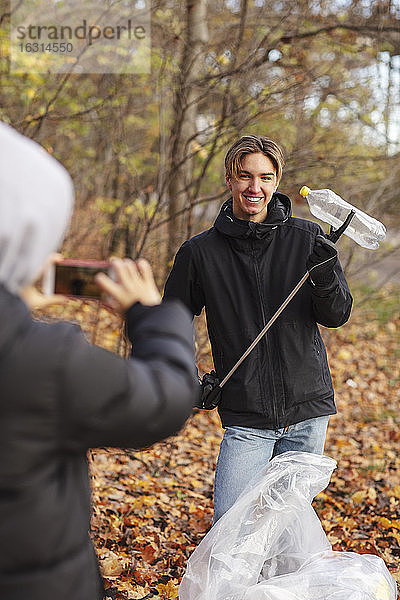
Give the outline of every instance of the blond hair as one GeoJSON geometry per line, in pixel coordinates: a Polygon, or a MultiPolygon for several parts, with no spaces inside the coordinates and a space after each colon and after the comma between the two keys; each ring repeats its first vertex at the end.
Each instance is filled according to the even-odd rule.
{"type": "Polygon", "coordinates": [[[262,136],[249,135],[239,138],[230,148],[225,157],[225,170],[227,179],[238,179],[242,166],[242,161],[246,155],[254,153],[261,153],[270,159],[275,169],[277,180],[279,182],[281,178],[283,169],[285,163],[283,153],[280,147],[272,140],[262,136]]]}

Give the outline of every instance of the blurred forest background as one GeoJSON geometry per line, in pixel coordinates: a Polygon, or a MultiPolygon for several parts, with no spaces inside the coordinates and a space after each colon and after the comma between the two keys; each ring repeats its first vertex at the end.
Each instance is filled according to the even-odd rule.
{"type": "Polygon", "coordinates": [[[158,282],[162,285],[176,250],[185,239],[210,226],[227,194],[224,182],[223,159],[227,148],[239,135],[257,133],[271,137],[283,145],[288,163],[279,189],[293,199],[296,216],[311,216],[297,192],[304,183],[312,188],[330,188],[355,205],[384,221],[389,231],[387,242],[373,254],[343,240],[341,258],[349,277],[359,275],[365,283],[379,273],[379,284],[397,274],[399,238],[400,140],[400,0],[152,0],[151,6],[151,73],[138,75],[49,73],[10,74],[9,55],[10,4],[0,0],[0,118],[37,141],[65,165],[71,174],[76,188],[76,211],[64,249],[65,255],[102,258],[111,254],[148,257],[155,266],[158,282]]]}

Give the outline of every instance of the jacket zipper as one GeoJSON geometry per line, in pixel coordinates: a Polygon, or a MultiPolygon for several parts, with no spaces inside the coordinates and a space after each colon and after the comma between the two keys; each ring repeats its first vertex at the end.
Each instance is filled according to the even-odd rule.
{"type": "MultiPolygon", "coordinates": [[[[251,245],[256,278],[257,288],[260,303],[263,328],[267,322],[264,307],[264,299],[262,291],[260,273],[254,249],[254,242],[251,240],[251,245]]],[[[276,390],[274,382],[274,377],[271,377],[270,382],[270,386],[272,393],[272,398],[273,420],[275,429],[278,429],[278,427],[276,397],[276,390]]],[[[273,366],[271,363],[271,344],[267,334],[263,341],[266,349],[269,366],[269,372],[273,374],[273,366]]],[[[265,395],[265,388],[260,374],[260,383],[265,395]]]]}

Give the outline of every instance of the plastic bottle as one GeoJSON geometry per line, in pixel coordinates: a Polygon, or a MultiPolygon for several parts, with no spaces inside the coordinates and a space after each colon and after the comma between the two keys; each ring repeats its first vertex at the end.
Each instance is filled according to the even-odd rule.
{"type": "Polygon", "coordinates": [[[300,194],[307,199],[311,213],[317,218],[331,225],[336,229],[342,225],[352,209],[356,213],[344,233],[364,248],[375,249],[379,247],[379,242],[384,240],[386,236],[386,230],[384,225],[380,222],[348,203],[330,189],[310,190],[307,186],[303,186],[300,191],[300,194]]]}

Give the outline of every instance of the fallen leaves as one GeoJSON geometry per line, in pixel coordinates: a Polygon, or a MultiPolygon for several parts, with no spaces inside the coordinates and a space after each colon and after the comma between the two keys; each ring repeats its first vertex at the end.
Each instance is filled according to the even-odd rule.
{"type": "MultiPolygon", "coordinates": [[[[101,449],[90,452],[93,498],[92,536],[98,552],[108,600],[173,599],[178,597],[178,588],[188,558],[211,526],[212,516],[212,492],[215,464],[222,432],[216,411],[201,411],[190,418],[180,434],[141,452],[101,449]]],[[[400,389],[400,318],[396,313],[388,320],[380,322],[374,312],[354,311],[350,324],[336,330],[322,329],[335,387],[338,414],[330,418],[325,453],[337,460],[338,466],[327,489],[314,499],[314,505],[334,550],[376,554],[382,557],[395,578],[400,581],[400,389]]],[[[126,352],[119,319],[106,311],[100,311],[97,320],[85,305],[85,311],[80,311],[78,305],[67,317],[79,321],[90,337],[113,351],[126,352]]],[[[197,335],[200,365],[203,370],[210,370],[209,345],[201,327],[197,335]]]]}
{"type": "Polygon", "coordinates": [[[102,548],[97,550],[101,571],[104,577],[110,578],[114,578],[119,576],[124,571],[125,565],[125,561],[121,559],[118,555],[106,548],[102,548]]]}
{"type": "Polygon", "coordinates": [[[380,523],[384,528],[389,529],[394,528],[400,530],[400,519],[391,520],[385,517],[381,517],[379,520],[380,523]]]}
{"type": "Polygon", "coordinates": [[[399,357],[400,324],[399,315],[395,314],[389,322],[379,322],[374,312],[354,314],[350,323],[338,330],[324,330],[323,335],[328,348],[329,360],[335,387],[338,414],[331,418],[325,452],[338,461],[338,466],[324,495],[315,499],[315,505],[334,550],[350,550],[361,553],[373,553],[382,557],[394,576],[399,580],[398,568],[400,553],[398,526],[400,515],[400,443],[399,426],[400,382],[399,357]]]}
{"type": "Polygon", "coordinates": [[[107,548],[124,559],[129,558],[118,582],[103,573],[105,580],[112,584],[112,589],[122,591],[115,598],[123,600],[130,598],[123,591],[130,579],[132,592],[138,586],[146,591],[143,597],[176,598],[180,579],[185,569],[188,558],[212,524],[212,485],[219,440],[222,433],[215,413],[201,413],[193,416],[180,434],[147,450],[133,454],[115,450],[97,450],[92,452],[91,468],[93,477],[93,509],[92,528],[94,541],[98,548],[107,548]]]}
{"type": "Polygon", "coordinates": [[[174,598],[178,598],[178,591],[179,583],[177,579],[171,579],[165,584],[158,584],[156,588],[161,598],[166,599],[174,598]]]}

